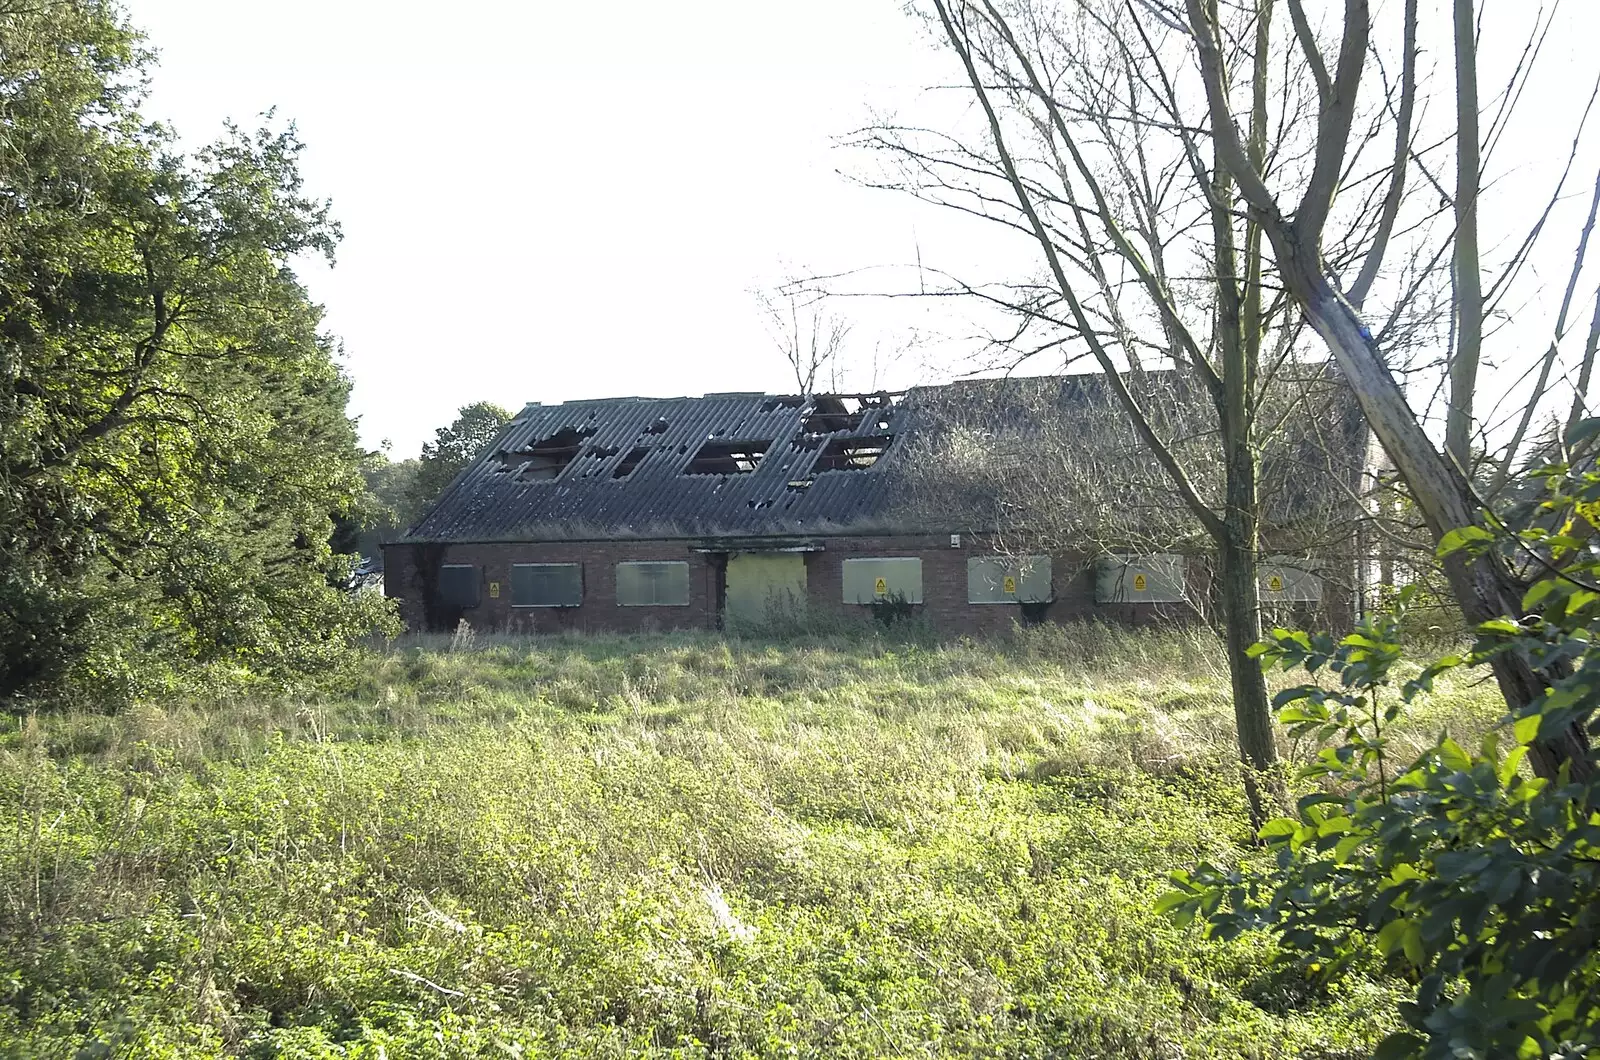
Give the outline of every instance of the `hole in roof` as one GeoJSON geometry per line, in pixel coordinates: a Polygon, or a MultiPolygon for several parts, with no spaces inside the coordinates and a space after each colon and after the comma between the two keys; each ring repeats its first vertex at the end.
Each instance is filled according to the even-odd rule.
{"type": "Polygon", "coordinates": [[[792,492],[802,492],[810,488],[812,481],[811,479],[790,480],[786,485],[786,490],[792,492]]]}
{"type": "Polygon", "coordinates": [[[500,470],[516,470],[519,480],[532,481],[552,480],[558,478],[580,453],[585,439],[595,432],[593,426],[575,428],[568,426],[520,451],[497,453],[501,466],[500,470]]]}
{"type": "Polygon", "coordinates": [[[643,434],[659,435],[668,430],[669,426],[668,422],[663,418],[657,418],[651,425],[644,429],[643,434]]]}
{"type": "Polygon", "coordinates": [[[892,436],[883,436],[835,438],[830,440],[819,455],[814,466],[813,472],[862,470],[872,466],[882,457],[893,440],[892,436]]]}
{"type": "Polygon", "coordinates": [[[649,446],[636,446],[627,453],[614,469],[612,475],[613,479],[623,479],[629,477],[650,452],[649,446]]]}
{"type": "Polygon", "coordinates": [[[888,409],[892,409],[892,402],[887,394],[865,397],[834,395],[818,395],[802,418],[802,431],[813,434],[857,430],[872,412],[883,411],[886,419],[888,409]]]}
{"type": "Polygon", "coordinates": [[[685,475],[722,475],[748,473],[754,471],[771,443],[765,440],[743,441],[706,440],[684,468],[685,475]]]}

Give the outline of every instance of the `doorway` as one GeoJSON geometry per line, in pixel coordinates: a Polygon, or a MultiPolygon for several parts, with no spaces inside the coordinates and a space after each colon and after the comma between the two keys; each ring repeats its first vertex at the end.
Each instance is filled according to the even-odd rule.
{"type": "Polygon", "coordinates": [[[798,616],[804,607],[807,589],[804,553],[742,552],[730,554],[727,565],[724,614],[725,628],[734,629],[768,626],[787,617],[798,616]]]}

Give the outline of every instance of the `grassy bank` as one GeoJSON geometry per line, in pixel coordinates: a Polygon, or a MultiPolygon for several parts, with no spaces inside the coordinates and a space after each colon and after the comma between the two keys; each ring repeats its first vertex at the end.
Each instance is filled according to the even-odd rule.
{"type": "MultiPolygon", "coordinates": [[[[1276,968],[1259,940],[1212,945],[1150,912],[1168,871],[1194,860],[1248,857],[1224,676],[1206,636],[1132,635],[1091,628],[1033,633],[1002,646],[824,638],[781,645],[701,636],[408,642],[372,655],[351,695],[317,700],[147,705],[114,718],[82,716],[12,720],[0,749],[0,1056],[805,1056],[1356,1057],[1384,1030],[1401,987],[1374,971],[1326,989],[1296,970],[1276,968]]],[[[1495,711],[1485,688],[1445,689],[1412,730],[1479,725],[1495,711]]]]}

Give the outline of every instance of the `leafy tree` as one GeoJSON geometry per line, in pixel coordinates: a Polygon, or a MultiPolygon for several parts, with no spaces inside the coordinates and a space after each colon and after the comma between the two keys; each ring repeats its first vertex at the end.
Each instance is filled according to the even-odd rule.
{"type": "Polygon", "coordinates": [[[340,549],[366,557],[375,555],[383,542],[399,535],[429,509],[453,478],[489,444],[512,417],[506,410],[487,401],[460,408],[456,421],[435,431],[435,440],[423,444],[421,457],[394,461],[389,458],[387,440],[380,450],[364,454],[361,470],[365,487],[356,505],[336,523],[335,540],[340,549]]]}
{"type": "MultiPolygon", "coordinates": [[[[1289,688],[1277,697],[1292,736],[1327,742],[1305,774],[1319,789],[1299,800],[1297,816],[1268,822],[1260,835],[1278,855],[1276,867],[1263,873],[1205,865],[1173,876],[1177,887],[1161,904],[1185,920],[1201,917],[1214,937],[1228,938],[1248,930],[1268,930],[1278,936],[1286,958],[1327,977],[1373,956],[1404,963],[1418,982],[1414,999],[1400,1008],[1406,1027],[1380,1045],[1378,1058],[1577,1057],[1600,1038],[1600,789],[1591,760],[1564,764],[1554,776],[1526,776],[1522,765],[1534,748],[1578,724],[1591,736],[1600,699],[1600,550],[1593,539],[1600,513],[1600,474],[1592,457],[1547,466],[1531,478],[1539,493],[1519,507],[1519,526],[1468,527],[1446,536],[1439,550],[1539,571],[1521,600],[1520,615],[1482,622],[1470,653],[1442,657],[1408,680],[1399,679],[1403,623],[1399,613],[1374,621],[1341,641],[1279,629],[1257,650],[1266,661],[1338,678],[1289,688]],[[1508,655],[1548,679],[1542,694],[1504,719],[1513,748],[1502,756],[1495,732],[1474,752],[1444,736],[1415,762],[1393,762],[1385,731],[1441,673],[1508,655]]],[[[1593,438],[1600,422],[1590,419],[1573,431],[1573,439],[1593,438]]]]}
{"type": "Polygon", "coordinates": [[[380,602],[339,590],[352,560],[329,547],[333,516],[349,510],[362,489],[354,426],[345,411],[348,389],[315,306],[288,266],[296,253],[332,255],[340,233],[326,205],[304,196],[297,166],[302,145],[292,130],[248,133],[230,125],[220,141],[186,158],[168,131],[144,121],[137,108],[150,57],[113,7],[92,0],[69,1],[0,11],[0,308],[0,700],[37,699],[88,691],[98,698],[134,695],[198,663],[233,674],[302,672],[336,663],[351,638],[381,620],[380,602]]]}
{"type": "Polygon", "coordinates": [[[410,488],[411,518],[419,515],[435,502],[449,484],[500,432],[512,417],[510,412],[490,402],[482,401],[460,408],[456,419],[449,425],[436,430],[434,440],[424,444],[415,476],[410,488]]]}
{"type": "Polygon", "coordinates": [[[368,491],[382,508],[392,527],[404,529],[418,513],[409,504],[409,497],[422,464],[419,459],[411,458],[398,461],[383,459],[373,461],[364,470],[368,491]]]}
{"type": "Polygon", "coordinates": [[[411,496],[420,464],[417,458],[395,461],[389,460],[386,441],[383,449],[365,454],[361,470],[365,487],[359,500],[349,513],[335,520],[334,551],[352,553],[364,558],[376,556],[383,542],[397,536],[407,528],[418,513],[411,496]]]}

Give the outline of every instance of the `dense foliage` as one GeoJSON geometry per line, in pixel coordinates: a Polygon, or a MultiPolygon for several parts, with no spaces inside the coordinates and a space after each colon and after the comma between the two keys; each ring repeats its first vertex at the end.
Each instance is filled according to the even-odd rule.
{"type": "MultiPolygon", "coordinates": [[[[454,477],[474,460],[512,417],[507,411],[489,402],[479,402],[460,408],[455,421],[435,430],[433,439],[423,444],[420,457],[392,461],[387,440],[380,450],[365,454],[361,469],[365,487],[357,502],[335,521],[334,551],[351,553],[366,558],[376,558],[383,544],[399,537],[431,508],[454,477]]],[[[352,586],[363,584],[363,570],[359,568],[352,586]]]]}
{"type": "Polygon", "coordinates": [[[424,444],[409,491],[410,518],[419,517],[433,504],[458,473],[466,468],[512,418],[508,411],[488,401],[480,401],[459,409],[457,418],[449,425],[437,429],[433,440],[424,444]]]}
{"type": "MultiPolygon", "coordinates": [[[[1408,1027],[1387,1039],[1376,1055],[1385,1060],[1583,1057],[1600,1035],[1600,784],[1565,764],[1553,778],[1529,776],[1523,762],[1532,745],[1578,721],[1595,733],[1591,719],[1600,703],[1600,555],[1591,536],[1600,520],[1600,476],[1589,461],[1548,466],[1531,480],[1541,488],[1513,528],[1496,520],[1449,535],[1440,551],[1497,549],[1538,574],[1521,603],[1525,614],[1484,623],[1469,654],[1441,658],[1401,681],[1403,617],[1394,614],[1339,641],[1279,630],[1262,650],[1266,660],[1338,676],[1332,687],[1312,682],[1278,695],[1292,736],[1326,745],[1305,775],[1320,788],[1299,800],[1298,815],[1269,823],[1261,834],[1277,853],[1276,869],[1263,873],[1205,865],[1174,877],[1179,887],[1162,901],[1185,919],[1202,915],[1213,938],[1232,938],[1249,929],[1276,933],[1288,957],[1332,976],[1375,952],[1410,970],[1416,995],[1399,1009],[1408,1027]],[[1441,674],[1514,652],[1549,682],[1546,692],[1473,750],[1444,735],[1414,761],[1394,754],[1387,732],[1441,674]]],[[[1600,422],[1590,421],[1574,435],[1592,437],[1600,422]]]]}
{"type": "MultiPolygon", "coordinates": [[[[1231,735],[1231,709],[1211,636],[1134,635],[1090,627],[1030,630],[1011,645],[935,646],[864,623],[859,631],[776,644],[704,634],[642,637],[424,639],[372,658],[359,685],[340,698],[147,705],[115,717],[61,715],[0,736],[0,799],[19,811],[0,817],[0,1044],[0,1056],[112,1055],[293,1057],[950,1056],[1359,1060],[1391,1029],[1406,984],[1378,973],[1324,985],[1299,968],[1277,966],[1261,937],[1207,943],[1153,911],[1171,864],[1254,857],[1231,735]]],[[[1396,744],[1494,715],[1492,691],[1444,682],[1396,744]]]]}
{"type": "Polygon", "coordinates": [[[63,0],[0,9],[0,415],[0,700],[15,706],[77,695],[112,704],[202,667],[222,678],[315,673],[341,659],[351,638],[382,620],[380,601],[343,591],[351,560],[331,549],[332,517],[349,509],[361,491],[359,448],[345,408],[348,390],[315,307],[289,267],[296,254],[332,255],[339,234],[324,205],[304,196],[297,164],[301,146],[292,131],[230,129],[217,143],[186,157],[166,129],[145,122],[137,109],[148,56],[112,6],[95,0],[63,0]]]}

